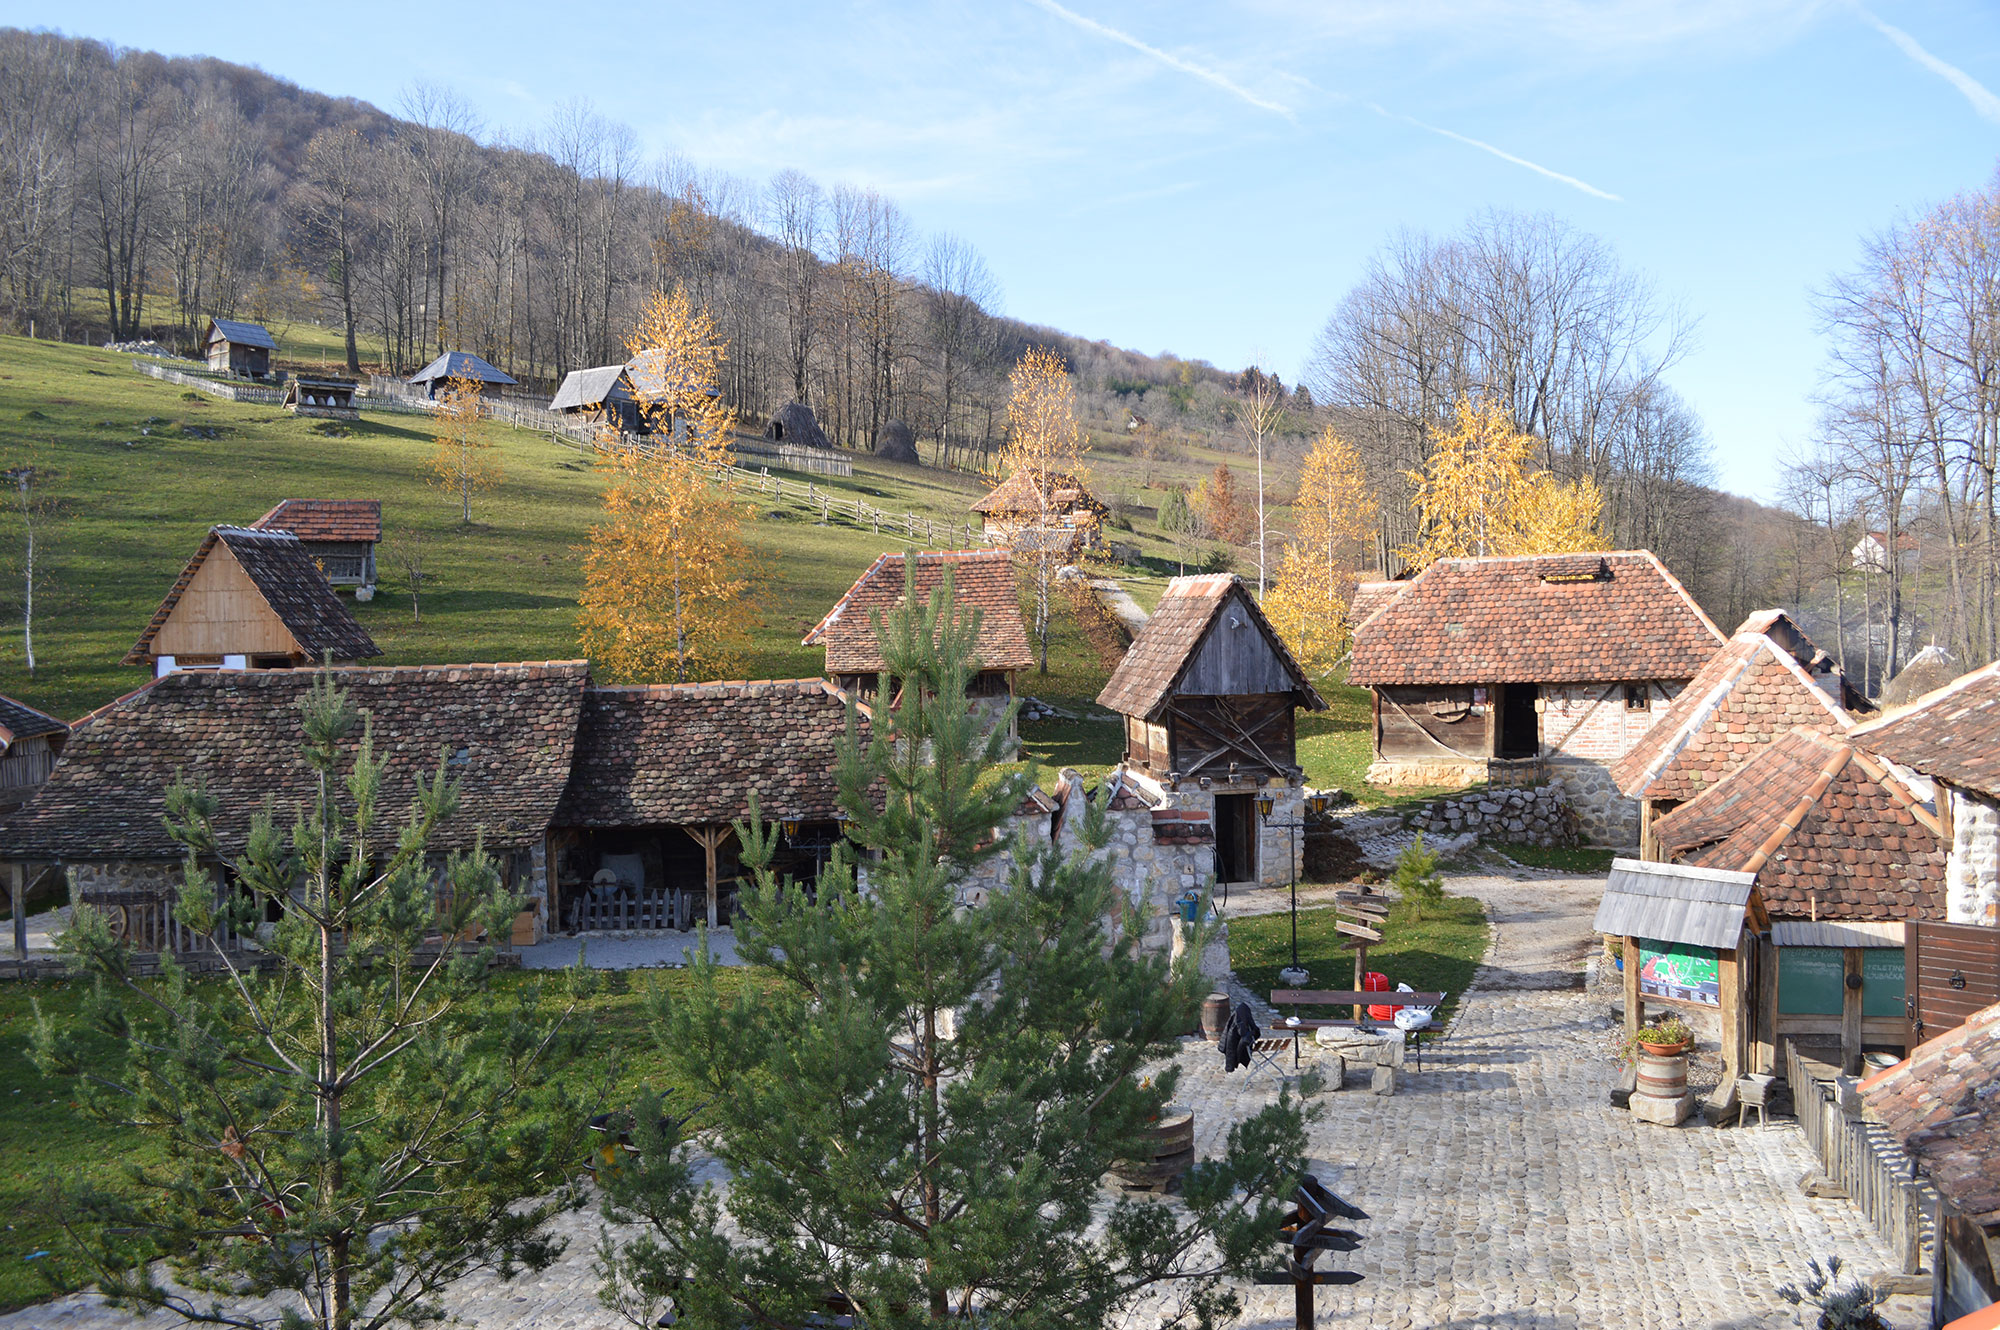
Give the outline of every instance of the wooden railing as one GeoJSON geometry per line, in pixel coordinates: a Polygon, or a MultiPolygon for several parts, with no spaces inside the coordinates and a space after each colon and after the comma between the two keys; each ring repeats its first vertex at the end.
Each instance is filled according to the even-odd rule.
{"type": "Polygon", "coordinates": [[[571,927],[580,932],[684,929],[692,925],[695,912],[689,893],[655,892],[642,894],[638,899],[596,899],[586,896],[574,901],[568,910],[571,927]]]}
{"type": "Polygon", "coordinates": [[[1847,1192],[1900,1261],[1900,1273],[1912,1276],[1928,1268],[1933,1255],[1938,1193],[1916,1174],[1910,1156],[1882,1125],[1849,1115],[1842,1106],[1838,1082],[1816,1078],[1793,1044],[1786,1043],[1786,1073],[1799,1126],[1829,1180],[1847,1192]]]}

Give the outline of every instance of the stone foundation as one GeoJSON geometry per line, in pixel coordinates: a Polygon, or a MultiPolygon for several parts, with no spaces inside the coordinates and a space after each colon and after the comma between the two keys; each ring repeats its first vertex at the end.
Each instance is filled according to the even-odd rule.
{"type": "Polygon", "coordinates": [[[1392,759],[1378,757],[1371,765],[1365,777],[1368,784],[1384,788],[1410,788],[1415,787],[1460,788],[1486,781],[1488,763],[1483,759],[1450,758],[1392,759]]]}

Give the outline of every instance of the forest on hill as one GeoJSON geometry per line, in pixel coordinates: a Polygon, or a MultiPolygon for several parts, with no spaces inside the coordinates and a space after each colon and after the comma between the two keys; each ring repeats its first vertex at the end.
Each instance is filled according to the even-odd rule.
{"type": "Polygon", "coordinates": [[[1069,364],[1091,448],[1148,489],[1187,487],[1224,455],[1264,461],[1264,497],[1279,535],[1308,440],[1331,424],[1359,447],[1378,500],[1373,564],[1392,573],[1414,532],[1409,481],[1461,397],[1491,397],[1544,445],[1539,463],[1566,480],[1588,476],[1604,495],[1607,544],[1656,549],[1725,628],[1779,594],[1799,518],[1715,491],[1701,421],[1667,382],[1693,327],[1595,239],[1548,217],[1484,214],[1453,236],[1401,236],[1376,255],[1363,282],[1335,306],[1301,384],[1286,384],[1264,366],[1228,371],[1198,360],[1135,352],[1000,314],[1000,284],[963,237],[923,234],[891,198],[788,170],[758,183],[646,155],[633,131],[573,102],[528,134],[491,133],[448,88],[414,87],[394,114],[212,58],[175,58],[47,32],[0,30],[0,328],[72,342],[152,338],[189,350],[209,315],[334,327],[348,367],[407,372],[443,349],[473,349],[544,394],[572,369],[621,361],[636,312],[654,292],[681,286],[710,313],[730,344],[721,391],[739,416],[754,422],[789,400],[810,403],[835,444],[870,448],[893,419],[910,424],[931,464],[989,471],[1004,436],[1009,371],[1032,346],[1052,348],[1069,364]]]}

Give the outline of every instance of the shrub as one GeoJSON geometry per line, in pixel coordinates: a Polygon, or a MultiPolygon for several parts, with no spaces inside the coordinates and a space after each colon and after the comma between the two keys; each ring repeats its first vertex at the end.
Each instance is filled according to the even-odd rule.
{"type": "Polygon", "coordinates": [[[1413,923],[1421,923],[1426,909],[1436,912],[1442,906],[1445,894],[1441,877],[1437,873],[1438,855],[1426,848],[1421,832],[1416,838],[1398,857],[1390,883],[1399,895],[1398,909],[1413,923]]]}
{"type": "Polygon", "coordinates": [[[1833,1287],[1842,1267],[1840,1257],[1829,1257],[1824,1270],[1817,1260],[1809,1262],[1808,1275],[1801,1287],[1786,1284],[1775,1291],[1789,1305],[1810,1307],[1820,1312],[1816,1324],[1820,1330],[1890,1330],[1889,1325],[1876,1309],[1890,1296],[1857,1279],[1844,1287],[1833,1287]]]}

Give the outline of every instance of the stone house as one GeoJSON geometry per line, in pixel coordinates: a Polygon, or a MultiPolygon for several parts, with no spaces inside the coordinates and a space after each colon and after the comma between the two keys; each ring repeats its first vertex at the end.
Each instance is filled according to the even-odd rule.
{"type": "Polygon", "coordinates": [[[150,666],[156,676],[192,669],[286,669],[324,661],[349,662],[381,655],[381,650],[352,616],[300,539],[289,531],[219,526],[211,528],[122,664],[150,666]]]}
{"type": "Polygon", "coordinates": [[[972,505],[970,510],[981,515],[984,538],[990,543],[1011,548],[1020,542],[1023,533],[1039,533],[1030,542],[1044,546],[1054,541],[1079,549],[1099,545],[1103,523],[1110,509],[1093,495],[1080,478],[1062,472],[1042,472],[1020,469],[972,505]]]}
{"type": "Polygon", "coordinates": [[[375,549],[382,539],[381,502],[376,500],[284,499],[251,524],[249,529],[259,531],[287,531],[296,537],[331,585],[357,587],[361,599],[371,598],[377,581],[375,549]]]}
{"type": "Polygon", "coordinates": [[[35,794],[51,774],[67,740],[70,728],[65,722],[9,697],[0,694],[0,812],[17,807],[35,794]]]}
{"type": "Polygon", "coordinates": [[[1778,1066],[1782,1039],[1839,1046],[1839,1062],[1857,1068],[1865,1048],[1905,1049],[1911,1041],[1905,1006],[1905,949],[1908,923],[1944,918],[1946,843],[1937,819],[1913,782],[1863,748],[1859,733],[1839,736],[1803,725],[1757,751],[1747,762],[1656,821],[1653,830],[1665,859],[1675,864],[1753,874],[1770,923],[1754,971],[1756,1066],[1778,1066]]]}
{"type": "Polygon", "coordinates": [[[219,372],[259,379],[269,378],[271,371],[271,357],[278,347],[272,335],[263,325],[245,321],[215,318],[211,319],[203,338],[204,357],[210,369],[219,372]]]}
{"type": "Polygon", "coordinates": [[[1941,1324],[2000,1302],[2000,1098],[1993,1089],[2000,1081],[2000,1005],[1991,1005],[1972,1015],[1963,1026],[1916,1046],[1907,1060],[1862,1080],[1858,1091],[1865,1113],[1884,1125],[1938,1191],[1941,1203],[1936,1218],[1932,1324],[1941,1324]]]}
{"type": "MultiPolygon", "coordinates": [[[[929,598],[950,574],[956,613],[979,612],[977,647],[980,668],[966,689],[975,706],[995,724],[1003,718],[1015,695],[1015,675],[1036,663],[1022,614],[1015,567],[1006,550],[888,553],[879,557],[802,639],[802,645],[825,647],[825,674],[837,687],[872,705],[886,666],[877,632],[879,621],[903,603],[912,577],[917,596],[929,598]]],[[[1018,743],[1017,730],[1008,737],[1018,743]]]]}
{"type": "Polygon", "coordinates": [[[1586,838],[1601,844],[1628,845],[1639,839],[1638,807],[1618,790],[1609,770],[1648,731],[1724,640],[1692,597],[1651,552],[1642,550],[1537,556],[1438,560],[1385,598],[1356,629],[1347,681],[1374,690],[1373,761],[1367,779],[1382,785],[1462,786],[1476,783],[1525,784],[1562,777],[1586,838]]]}
{"type": "Polygon", "coordinates": [[[1767,610],[1751,615],[1609,771],[1621,794],[1638,802],[1641,858],[1656,861],[1663,857],[1651,829],[1657,820],[1717,782],[1766,747],[1801,725],[1834,735],[1853,729],[1856,712],[1869,710],[1866,700],[1848,686],[1838,666],[1812,643],[1783,610],[1767,610]]]}
{"type": "Polygon", "coordinates": [[[2000,926],[2000,662],[1969,673],[1905,707],[1855,729],[1854,742],[1935,782],[1935,810],[1951,851],[1943,913],[1949,923],[2000,926]]]}
{"type": "Polygon", "coordinates": [[[1214,875],[1219,882],[1288,883],[1299,870],[1302,855],[1303,773],[1296,760],[1296,709],[1324,710],[1322,698],[1238,577],[1218,574],[1175,578],[1097,700],[1124,720],[1126,746],[1116,785],[1135,814],[1142,803],[1157,833],[1178,837],[1205,823],[1213,843],[1214,875]]]}

